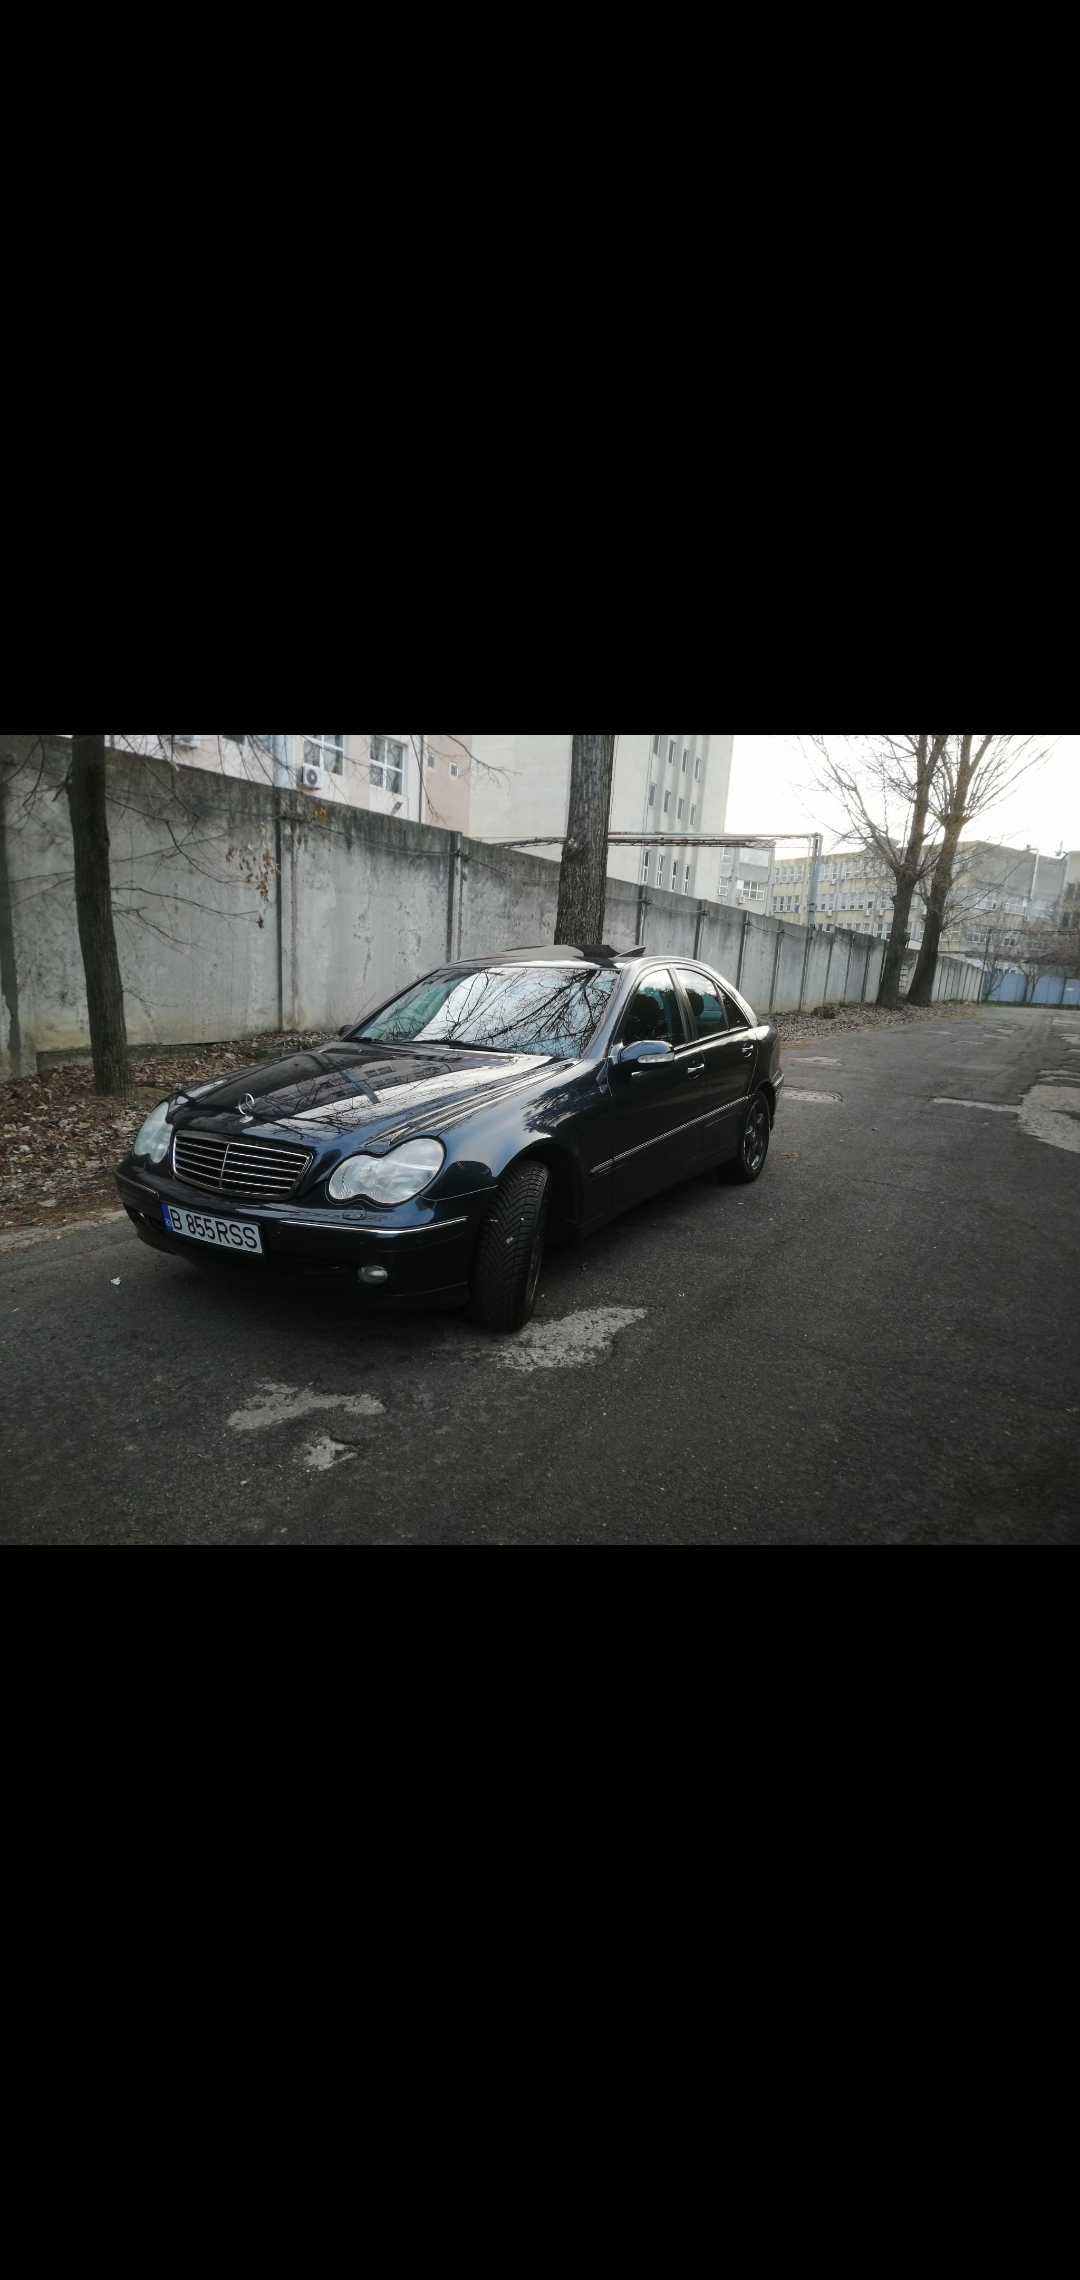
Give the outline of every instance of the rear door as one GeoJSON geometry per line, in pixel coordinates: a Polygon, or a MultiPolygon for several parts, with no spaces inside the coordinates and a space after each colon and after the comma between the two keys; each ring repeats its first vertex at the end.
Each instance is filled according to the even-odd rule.
{"type": "Polygon", "coordinates": [[[741,1008],[714,977],[703,969],[680,967],[676,969],[677,984],[684,999],[692,1042],[683,1055],[691,1071],[700,1121],[694,1130],[701,1162],[717,1162],[736,1153],[741,1125],[741,1110],[753,1083],[757,1054],[756,1040],[741,1008]]]}
{"type": "Polygon", "coordinates": [[[673,1047],[671,1060],[637,1071],[614,1064],[609,1072],[615,1112],[612,1122],[615,1142],[614,1170],[616,1207],[622,1209],[679,1177],[685,1166],[686,1150],[693,1137],[685,1129],[695,1112],[694,1091],[683,1054],[687,1039],[683,1003],[667,968],[651,970],[638,981],[617,1032],[617,1042],[623,1045],[644,1039],[666,1041],[673,1047]]]}

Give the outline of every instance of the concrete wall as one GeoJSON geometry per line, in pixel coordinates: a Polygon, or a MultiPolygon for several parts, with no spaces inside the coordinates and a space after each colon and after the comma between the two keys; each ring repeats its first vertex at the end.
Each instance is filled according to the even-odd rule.
{"type": "MultiPolygon", "coordinates": [[[[277,1028],[335,1029],[448,957],[554,940],[559,863],[422,825],[136,754],[111,754],[108,792],[116,925],[131,1043],[211,1042],[277,1028]]],[[[27,738],[0,738],[0,1076],[32,1074],[39,1055],[87,1049],[85,993],[76,924],[70,827],[63,781],[70,750],[59,740],[42,755],[27,738]]],[[[701,956],[738,984],[760,1012],[875,1000],[883,948],[864,936],[813,934],[774,919],[612,878],[609,884],[606,938],[623,949],[640,940],[675,957],[701,956]]],[[[979,967],[946,959],[939,970],[938,997],[977,995],[979,967]]]]}

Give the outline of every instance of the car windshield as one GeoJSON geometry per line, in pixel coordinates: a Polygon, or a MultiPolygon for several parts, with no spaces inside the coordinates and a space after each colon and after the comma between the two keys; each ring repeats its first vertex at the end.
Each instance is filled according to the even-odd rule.
{"type": "Polygon", "coordinates": [[[546,1055],[571,1059],[580,1054],[593,1034],[618,979],[614,969],[498,966],[468,973],[442,973],[416,985],[357,1030],[358,1038],[386,1043],[426,1042],[512,1053],[546,1055]]]}

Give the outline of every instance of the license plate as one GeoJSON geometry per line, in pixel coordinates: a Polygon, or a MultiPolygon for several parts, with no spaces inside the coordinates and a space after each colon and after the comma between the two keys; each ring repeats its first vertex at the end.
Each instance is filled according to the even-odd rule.
{"type": "Polygon", "coordinates": [[[162,1203],[164,1226],[175,1234],[230,1250],[262,1254],[261,1234],[258,1226],[193,1211],[187,1208],[162,1203]]]}

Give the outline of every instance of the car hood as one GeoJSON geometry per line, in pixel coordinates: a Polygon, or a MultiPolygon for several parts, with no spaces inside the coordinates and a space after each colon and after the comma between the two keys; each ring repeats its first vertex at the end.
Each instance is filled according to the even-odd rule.
{"type": "Polygon", "coordinates": [[[468,1053],[445,1048],[337,1041],[310,1052],[301,1052],[275,1063],[263,1064],[200,1089],[174,1108],[174,1122],[230,1132],[256,1132],[262,1124],[288,1128],[302,1138],[358,1138],[366,1148],[374,1139],[407,1137],[413,1131],[435,1132],[504,1094],[542,1078],[554,1064],[549,1056],[468,1053]],[[242,1112],[239,1104],[250,1096],[252,1105],[242,1112]]]}

